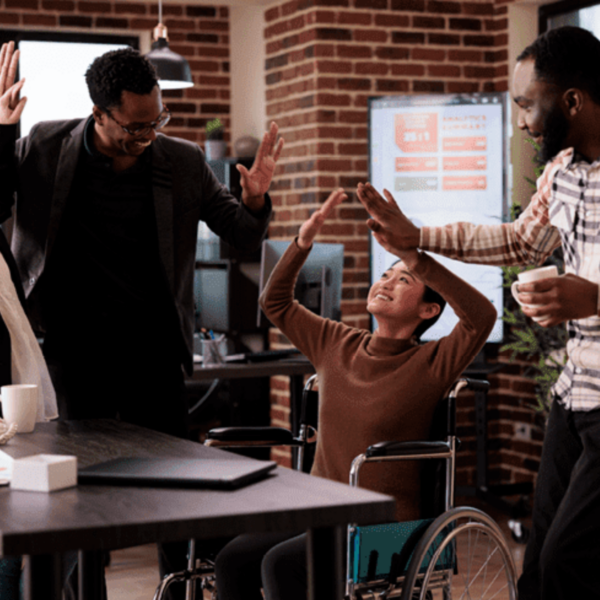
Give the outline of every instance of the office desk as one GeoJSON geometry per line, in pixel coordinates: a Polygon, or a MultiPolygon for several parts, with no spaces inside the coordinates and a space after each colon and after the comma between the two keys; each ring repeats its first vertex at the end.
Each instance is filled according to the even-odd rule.
{"type": "MultiPolygon", "coordinates": [[[[394,500],[390,497],[340,484],[279,467],[272,476],[235,491],[227,491],[103,485],[83,485],[49,494],[0,489],[0,555],[29,555],[26,579],[27,600],[51,600],[60,598],[60,553],[70,550],[79,550],[82,600],[95,600],[99,597],[100,551],[150,543],[236,535],[243,532],[290,531],[309,531],[309,548],[310,598],[326,600],[341,598],[343,577],[337,542],[341,526],[349,522],[368,524],[390,521],[394,516],[394,500]],[[337,581],[330,576],[337,571],[337,581]]],[[[112,420],[45,423],[37,425],[35,433],[18,435],[0,449],[13,458],[39,453],[76,454],[81,467],[122,456],[210,458],[242,458],[223,451],[112,420]]]]}
{"type": "Polygon", "coordinates": [[[288,376],[290,380],[290,418],[293,435],[298,435],[301,396],[304,385],[304,375],[315,373],[314,366],[303,356],[273,361],[252,363],[227,363],[222,365],[203,367],[199,363],[195,364],[192,380],[237,379],[269,377],[279,375],[288,376]]]}

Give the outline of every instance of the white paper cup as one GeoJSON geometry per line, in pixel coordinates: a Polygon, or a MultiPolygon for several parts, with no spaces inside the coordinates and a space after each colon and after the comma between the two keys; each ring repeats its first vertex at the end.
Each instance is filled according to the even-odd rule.
{"type": "MultiPolygon", "coordinates": [[[[518,280],[511,285],[511,293],[519,305],[529,308],[535,308],[541,305],[531,305],[525,304],[518,299],[518,288],[519,284],[524,284],[550,278],[558,277],[558,270],[556,266],[546,266],[521,272],[518,276],[518,280]]],[[[543,319],[543,317],[532,317],[534,321],[539,321],[543,319]]]]}
{"type": "Polygon", "coordinates": [[[31,384],[14,384],[0,387],[0,401],[2,405],[2,409],[3,419],[9,424],[16,423],[18,433],[29,433],[34,431],[36,421],[38,400],[38,386],[31,384]]]}

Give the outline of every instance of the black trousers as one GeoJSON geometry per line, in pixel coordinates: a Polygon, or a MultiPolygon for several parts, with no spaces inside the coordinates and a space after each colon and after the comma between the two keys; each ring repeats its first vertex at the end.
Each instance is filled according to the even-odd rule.
{"type": "MultiPolygon", "coordinates": [[[[183,373],[177,353],[164,350],[172,346],[153,341],[150,349],[141,336],[125,336],[120,332],[109,332],[105,330],[85,343],[71,332],[69,341],[47,339],[44,345],[44,352],[57,394],[60,418],[64,420],[115,418],[182,438],[188,438],[188,415],[183,373]]],[[[187,544],[183,542],[158,546],[160,576],[186,567],[187,544]]],[[[77,600],[77,554],[73,552],[64,555],[65,583],[65,600],[77,600]]],[[[184,586],[173,585],[167,600],[179,600],[184,598],[184,586]]]]}
{"type": "Polygon", "coordinates": [[[519,600],[545,600],[600,599],[600,408],[586,413],[567,410],[555,400],[548,421],[535,495],[531,536],[525,554],[523,573],[518,583],[519,600]]]}
{"type": "Polygon", "coordinates": [[[263,600],[260,588],[264,589],[266,600],[307,600],[306,534],[295,535],[284,533],[244,534],[235,538],[217,555],[216,566],[217,587],[219,600],[263,600]]]}

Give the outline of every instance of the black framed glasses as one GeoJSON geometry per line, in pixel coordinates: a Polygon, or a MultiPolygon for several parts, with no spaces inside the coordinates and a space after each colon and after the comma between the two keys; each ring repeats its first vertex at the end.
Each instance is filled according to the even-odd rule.
{"type": "Polygon", "coordinates": [[[166,125],[170,120],[171,114],[167,106],[163,105],[163,109],[158,119],[152,122],[134,127],[124,125],[117,121],[108,109],[106,109],[106,114],[122,128],[124,132],[132,136],[137,137],[147,135],[152,130],[158,131],[166,125]]]}

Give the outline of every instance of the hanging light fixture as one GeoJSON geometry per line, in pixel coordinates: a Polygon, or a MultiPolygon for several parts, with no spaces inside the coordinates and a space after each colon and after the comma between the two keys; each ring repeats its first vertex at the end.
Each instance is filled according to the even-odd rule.
{"type": "Polygon", "coordinates": [[[146,56],[156,69],[159,79],[159,85],[162,90],[187,88],[193,86],[193,82],[190,67],[187,61],[180,55],[170,50],[168,43],[167,27],[162,24],[162,0],[159,0],[159,24],[154,28],[152,49],[146,56]]]}

